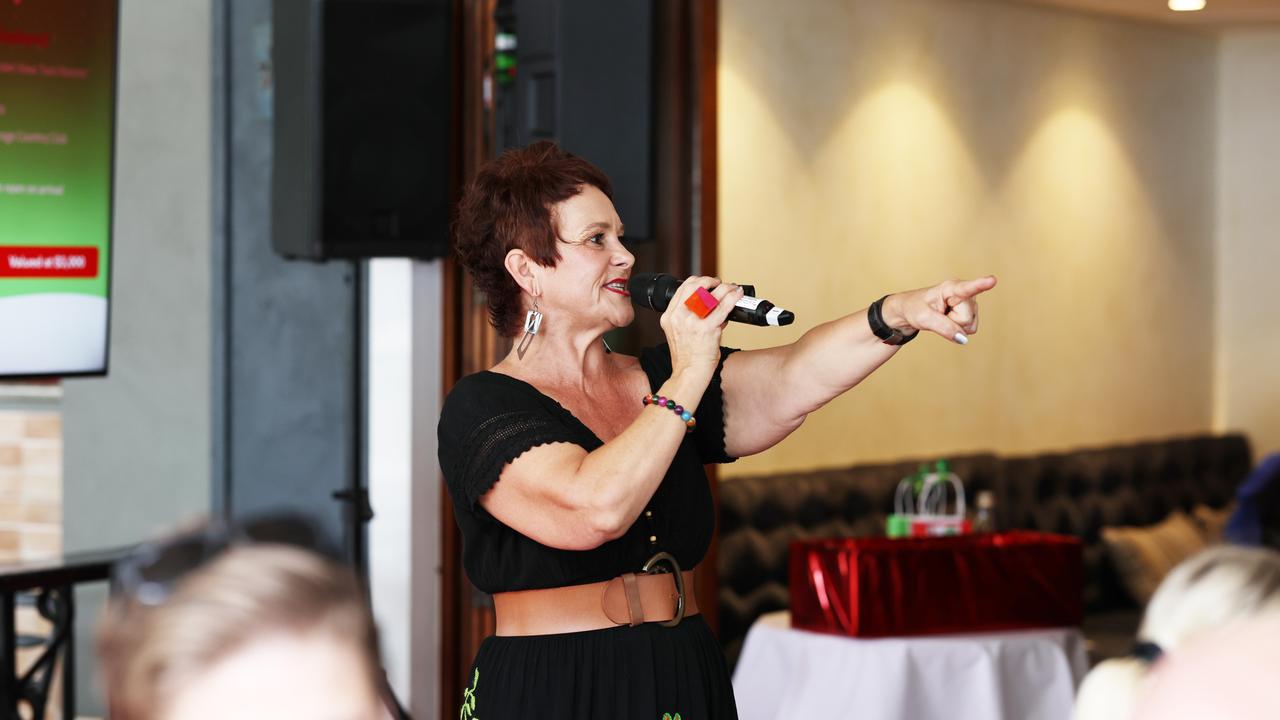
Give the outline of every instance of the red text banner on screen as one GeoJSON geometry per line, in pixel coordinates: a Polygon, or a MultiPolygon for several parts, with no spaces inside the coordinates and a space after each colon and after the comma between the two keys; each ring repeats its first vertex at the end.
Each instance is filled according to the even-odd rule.
{"type": "Polygon", "coordinates": [[[38,277],[51,278],[96,277],[98,270],[98,248],[90,246],[82,247],[14,247],[0,247],[0,277],[38,277]]]}

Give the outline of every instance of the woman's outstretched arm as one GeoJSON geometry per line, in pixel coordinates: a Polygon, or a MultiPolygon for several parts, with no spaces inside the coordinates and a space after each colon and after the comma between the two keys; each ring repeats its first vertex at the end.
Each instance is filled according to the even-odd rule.
{"type": "MultiPolygon", "coordinates": [[[[772,348],[734,353],[725,363],[722,382],[726,412],[726,451],[736,458],[761,452],[777,444],[802,424],[807,415],[858,384],[897,352],[901,346],[887,345],[871,331],[866,308],[813,328],[792,344],[772,348]]],[[[934,286],[887,296],[882,305],[883,322],[907,335],[924,329],[957,344],[965,344],[978,328],[977,296],[995,286],[997,278],[990,276],[967,281],[949,280],[934,286]]]]}

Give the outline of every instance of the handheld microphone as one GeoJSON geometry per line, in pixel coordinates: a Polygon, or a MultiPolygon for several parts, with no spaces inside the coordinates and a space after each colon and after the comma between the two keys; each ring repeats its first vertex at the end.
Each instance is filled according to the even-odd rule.
{"type": "MultiPolygon", "coordinates": [[[[658,312],[664,312],[682,281],[670,275],[661,273],[635,273],[628,282],[628,290],[635,305],[658,312]]],[[[728,320],[758,326],[782,326],[791,324],[796,319],[792,312],[781,308],[766,300],[754,297],[754,286],[742,285],[745,295],[737,301],[733,310],[728,314],[728,320]]]]}

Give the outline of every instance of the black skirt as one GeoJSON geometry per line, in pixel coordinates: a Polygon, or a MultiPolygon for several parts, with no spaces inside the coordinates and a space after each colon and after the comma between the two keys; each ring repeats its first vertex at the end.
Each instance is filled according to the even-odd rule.
{"type": "Polygon", "coordinates": [[[465,689],[461,720],[511,720],[524,718],[653,720],[737,720],[732,687],[723,652],[702,617],[695,614],[671,629],[653,623],[567,634],[518,637],[488,637],[482,644],[470,673],[471,686],[465,689]]]}

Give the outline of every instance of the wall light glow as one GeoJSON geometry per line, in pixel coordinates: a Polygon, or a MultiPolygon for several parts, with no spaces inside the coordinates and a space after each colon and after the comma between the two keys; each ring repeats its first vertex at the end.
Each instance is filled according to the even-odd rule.
{"type": "Polygon", "coordinates": [[[1171,10],[1180,12],[1191,11],[1198,11],[1203,9],[1206,4],[1205,0],[1168,0],[1168,6],[1171,10]]]}

